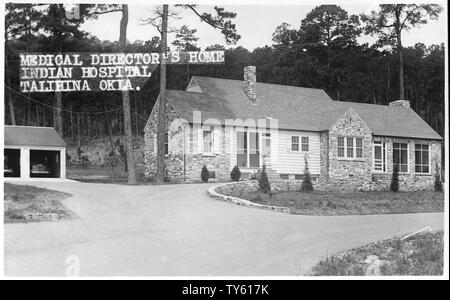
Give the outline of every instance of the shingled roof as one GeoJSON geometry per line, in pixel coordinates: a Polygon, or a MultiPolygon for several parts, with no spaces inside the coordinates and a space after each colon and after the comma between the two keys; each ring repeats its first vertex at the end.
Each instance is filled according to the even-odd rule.
{"type": "Polygon", "coordinates": [[[350,102],[334,101],[321,89],[308,88],[262,83],[256,82],[257,104],[252,104],[243,91],[243,81],[194,76],[187,91],[167,90],[167,98],[169,103],[180,117],[192,123],[193,111],[202,111],[202,121],[213,118],[223,121],[227,119],[264,119],[269,118],[278,119],[278,125],[280,129],[315,131],[324,131],[329,129],[348,109],[353,108],[354,110],[372,131],[374,135],[385,136],[431,139],[443,139],[427,123],[410,108],[395,106],[378,105],[350,102]]]}
{"type": "Polygon", "coordinates": [[[60,147],[64,147],[67,145],[63,139],[57,132],[54,128],[48,127],[17,126],[13,126],[5,125],[4,128],[5,137],[4,142],[5,146],[45,146],[60,147]]]}

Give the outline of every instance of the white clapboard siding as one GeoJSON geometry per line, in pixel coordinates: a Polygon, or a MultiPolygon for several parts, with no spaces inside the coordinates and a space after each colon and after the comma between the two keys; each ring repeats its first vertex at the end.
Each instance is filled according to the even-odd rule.
{"type": "Polygon", "coordinates": [[[296,131],[279,130],[277,135],[272,135],[271,140],[271,146],[273,150],[272,164],[272,168],[280,174],[303,174],[304,170],[304,158],[306,153],[308,153],[308,165],[311,174],[320,174],[320,135],[318,132],[296,131]],[[301,152],[301,136],[309,137],[309,152],[301,152]],[[299,151],[291,151],[291,136],[299,136],[299,151]]]}

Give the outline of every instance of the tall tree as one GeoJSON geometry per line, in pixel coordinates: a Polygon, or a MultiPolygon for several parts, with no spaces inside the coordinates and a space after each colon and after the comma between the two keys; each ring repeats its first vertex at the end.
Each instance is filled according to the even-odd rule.
{"type": "MultiPolygon", "coordinates": [[[[183,25],[180,30],[176,33],[175,39],[172,43],[173,45],[177,47],[181,50],[188,51],[194,51],[199,50],[199,49],[196,44],[197,40],[198,42],[198,37],[195,35],[197,31],[196,29],[189,29],[188,25],[183,25]]],[[[190,76],[190,68],[189,64],[186,64],[187,75],[186,78],[187,83],[189,82],[190,76]]]]}
{"type": "MultiPolygon", "coordinates": [[[[136,184],[136,179],[134,157],[133,149],[132,128],[131,120],[130,103],[130,96],[128,90],[123,90],[122,93],[123,110],[124,116],[124,128],[126,143],[127,155],[128,177],[128,184],[136,184]]],[[[126,51],[127,40],[126,40],[128,20],[128,5],[123,3],[122,8],[122,17],[120,23],[120,32],[119,41],[122,53],[126,51]]]]}
{"type": "Polygon", "coordinates": [[[328,64],[330,64],[331,56],[331,49],[333,45],[338,45],[342,46],[356,42],[356,38],[361,34],[361,30],[359,27],[359,17],[355,15],[348,15],[347,11],[336,5],[320,5],[307,14],[307,16],[301,21],[300,32],[302,39],[305,44],[320,44],[327,47],[327,54],[328,64]]]}
{"type": "MultiPolygon", "coordinates": [[[[17,54],[9,49],[9,39],[18,39],[24,37],[27,39],[32,36],[32,34],[38,32],[37,22],[41,16],[41,13],[34,9],[34,7],[29,4],[24,4],[6,3],[5,8],[5,43],[6,53],[14,54],[14,56],[17,54]]],[[[11,77],[9,65],[10,55],[5,55],[5,76],[7,83],[7,89],[6,93],[8,98],[9,111],[11,124],[16,126],[16,122],[14,106],[14,101],[11,89],[12,88],[11,81],[11,77]]],[[[31,45],[27,42],[27,49],[31,45]]]]}
{"type": "Polygon", "coordinates": [[[362,14],[361,18],[366,24],[365,30],[367,34],[379,35],[378,46],[391,46],[397,49],[399,61],[399,99],[405,99],[403,60],[402,32],[407,31],[414,27],[425,24],[430,20],[437,20],[439,15],[443,8],[436,4],[424,4],[420,5],[414,4],[382,4],[378,11],[372,11],[370,15],[362,14]]]}
{"type": "MultiPolygon", "coordinates": [[[[39,22],[39,26],[42,30],[50,35],[49,39],[50,45],[53,51],[60,52],[65,51],[67,47],[65,43],[67,40],[74,39],[80,39],[87,35],[78,28],[84,21],[85,11],[89,8],[86,6],[80,6],[80,18],[67,18],[67,13],[66,6],[62,4],[49,4],[39,22]]],[[[53,121],[55,129],[62,135],[64,134],[63,126],[62,105],[62,92],[58,91],[55,94],[55,98],[54,102],[56,108],[53,115],[53,121]]]]}
{"type": "Polygon", "coordinates": [[[187,25],[183,25],[180,30],[176,33],[175,39],[172,43],[173,45],[178,47],[183,50],[189,51],[193,51],[198,50],[196,43],[199,39],[196,35],[197,30],[195,29],[190,29],[187,25]]]}
{"type": "MultiPolygon", "coordinates": [[[[164,146],[166,130],[166,70],[167,66],[163,57],[160,64],[160,90],[158,111],[157,138],[157,183],[164,183],[165,163],[165,148],[164,146]]],[[[161,32],[161,57],[165,56],[167,49],[167,37],[168,15],[168,6],[166,3],[163,7],[162,15],[161,32]]]]}
{"type": "MultiPolygon", "coordinates": [[[[240,39],[240,35],[237,34],[235,25],[229,20],[235,18],[236,13],[230,12],[221,7],[214,7],[215,14],[199,11],[197,5],[176,5],[177,7],[181,7],[190,10],[199,17],[201,21],[205,22],[214,28],[220,30],[228,44],[234,44],[240,39]]],[[[164,159],[164,137],[166,129],[165,118],[166,120],[165,111],[167,105],[166,94],[166,66],[162,61],[160,65],[160,85],[158,125],[157,142],[157,173],[156,178],[158,183],[164,182],[164,159]]],[[[158,14],[161,20],[161,25],[157,27],[160,32],[162,37],[161,44],[161,53],[166,54],[168,25],[167,22],[169,13],[169,9],[168,5],[163,5],[163,9],[162,14],[158,14]]],[[[147,22],[153,25],[158,23],[158,16],[155,18],[149,18],[147,22]]]]}

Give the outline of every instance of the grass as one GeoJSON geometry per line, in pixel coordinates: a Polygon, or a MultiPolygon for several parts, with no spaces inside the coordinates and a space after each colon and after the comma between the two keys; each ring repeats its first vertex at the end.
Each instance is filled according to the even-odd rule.
{"type": "Polygon", "coordinates": [[[444,211],[444,193],[440,192],[428,191],[401,192],[395,193],[387,191],[367,192],[327,192],[315,191],[310,193],[295,191],[289,192],[273,192],[270,194],[266,194],[259,192],[233,192],[230,196],[242,198],[259,204],[279,206],[290,208],[292,214],[313,215],[353,215],[376,214],[415,213],[424,212],[440,212],[444,211]]]}
{"type": "MultiPolygon", "coordinates": [[[[113,181],[111,174],[111,168],[108,166],[90,166],[84,167],[68,166],[66,174],[67,178],[83,182],[98,183],[105,183],[126,184],[128,179],[128,174],[124,170],[124,166],[119,166],[114,168],[113,177],[113,181]]],[[[146,182],[144,176],[144,168],[141,166],[136,166],[136,177],[139,184],[145,184],[146,182]]]]}
{"type": "Polygon", "coordinates": [[[26,222],[25,215],[27,213],[55,213],[60,215],[65,219],[71,218],[75,215],[61,204],[61,200],[62,200],[72,195],[66,193],[30,186],[5,183],[4,186],[4,222],[9,223],[26,222]]]}
{"type": "Polygon", "coordinates": [[[327,258],[318,263],[312,270],[310,275],[317,276],[364,276],[369,265],[365,262],[367,257],[375,254],[382,263],[378,275],[385,276],[403,275],[418,276],[430,275],[431,276],[443,275],[444,234],[442,230],[431,233],[418,234],[402,241],[398,238],[391,239],[369,244],[361,247],[342,252],[327,258]]]}

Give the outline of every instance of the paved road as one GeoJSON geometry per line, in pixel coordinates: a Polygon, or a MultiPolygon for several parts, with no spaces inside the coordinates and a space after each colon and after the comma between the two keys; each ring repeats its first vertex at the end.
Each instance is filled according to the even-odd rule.
{"type": "Polygon", "coordinates": [[[65,205],[78,214],[79,218],[73,221],[55,223],[9,224],[5,225],[5,274],[11,276],[65,276],[67,256],[76,255],[79,259],[81,276],[186,276],[195,275],[236,276],[259,275],[303,275],[321,258],[331,253],[365,244],[370,242],[408,233],[428,225],[435,229],[441,229],[445,226],[443,213],[388,215],[321,217],[290,215],[254,208],[243,207],[211,199],[205,195],[208,185],[127,186],[70,182],[54,183],[33,183],[34,185],[67,192],[75,195],[63,201],[65,205]]]}

